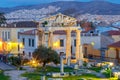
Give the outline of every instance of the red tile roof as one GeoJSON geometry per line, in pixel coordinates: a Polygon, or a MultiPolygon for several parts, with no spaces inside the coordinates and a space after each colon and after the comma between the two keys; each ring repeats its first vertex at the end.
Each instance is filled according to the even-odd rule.
{"type": "Polygon", "coordinates": [[[116,30],[110,30],[112,31],[108,31],[106,32],[110,35],[120,35],[120,31],[116,30]]]}
{"type": "MultiPolygon", "coordinates": [[[[39,24],[38,22],[30,21],[21,21],[19,22],[14,22],[9,24],[8,23],[6,27],[3,26],[3,28],[37,28],[39,24]]],[[[1,27],[2,27],[2,26],[1,25],[1,27]]]]}
{"type": "Polygon", "coordinates": [[[116,42],[112,44],[108,45],[108,47],[113,47],[120,48],[120,41],[116,42]]]}

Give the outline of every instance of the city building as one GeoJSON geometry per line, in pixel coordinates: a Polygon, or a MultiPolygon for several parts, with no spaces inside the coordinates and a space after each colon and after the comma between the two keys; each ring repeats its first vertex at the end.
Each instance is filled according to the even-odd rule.
{"type": "Polygon", "coordinates": [[[22,47],[23,47],[21,43],[18,42],[20,42],[19,39],[19,34],[17,33],[22,32],[27,30],[36,29],[37,27],[37,23],[30,21],[26,21],[24,22],[18,22],[9,24],[1,25],[0,30],[0,37],[1,41],[0,42],[2,47],[5,49],[3,49],[1,50],[1,54],[5,52],[7,53],[5,54],[11,53],[12,54],[16,54],[20,53],[19,48],[22,47]],[[2,46],[7,46],[5,47],[2,46]]]}
{"type": "Polygon", "coordinates": [[[110,61],[114,61],[116,64],[116,62],[120,63],[120,41],[113,43],[108,46],[109,50],[108,48],[107,54],[107,58],[108,57],[110,61]]]}
{"type": "Polygon", "coordinates": [[[56,14],[58,15],[51,16],[47,18],[42,19],[39,23],[39,27],[36,31],[36,29],[23,32],[24,33],[20,33],[20,40],[24,43],[24,47],[25,48],[21,49],[24,55],[25,52],[25,55],[29,55],[30,56],[31,54],[38,45],[44,45],[48,47],[50,47],[57,51],[59,55],[60,54],[65,55],[66,61],[71,58],[73,54],[71,53],[74,53],[74,57],[75,57],[77,61],[83,59],[82,47],[80,37],[81,30],[78,29],[81,27],[77,26],[76,20],[77,21],[75,18],[71,17],[61,14],[56,14]],[[74,32],[75,36],[73,39],[72,36],[74,32]],[[75,46],[75,50],[73,51],[72,51],[73,49],[71,48],[74,48],[75,46]]]}

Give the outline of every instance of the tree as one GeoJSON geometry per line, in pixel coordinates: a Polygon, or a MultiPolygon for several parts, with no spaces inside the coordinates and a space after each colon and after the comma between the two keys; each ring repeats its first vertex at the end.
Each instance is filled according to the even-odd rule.
{"type": "Polygon", "coordinates": [[[18,56],[12,56],[8,58],[8,61],[13,65],[19,67],[21,66],[21,58],[18,56]]]}
{"type": "Polygon", "coordinates": [[[5,19],[4,13],[0,13],[0,24],[2,24],[6,22],[6,17],[5,19]]]}
{"type": "Polygon", "coordinates": [[[52,62],[56,64],[59,63],[59,58],[60,60],[59,56],[56,51],[52,50],[53,49],[49,47],[49,48],[46,47],[41,45],[41,46],[38,47],[33,53],[33,58],[37,60],[38,62],[43,63],[43,68],[45,68],[46,64],[52,62]]]}
{"type": "Polygon", "coordinates": [[[45,21],[42,23],[43,27],[45,27],[48,23],[49,22],[45,21]]]}

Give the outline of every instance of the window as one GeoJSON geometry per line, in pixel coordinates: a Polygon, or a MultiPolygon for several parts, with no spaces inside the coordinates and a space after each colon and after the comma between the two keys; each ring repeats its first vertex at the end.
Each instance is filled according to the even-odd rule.
{"type": "Polygon", "coordinates": [[[7,32],[5,32],[5,41],[7,41],[7,32]]]}
{"type": "Polygon", "coordinates": [[[25,51],[23,51],[23,56],[25,56],[25,51]]]}
{"type": "Polygon", "coordinates": [[[76,48],[76,38],[74,41],[74,45],[76,48]]]}
{"type": "Polygon", "coordinates": [[[8,32],[8,39],[10,39],[10,32],[8,32]]]}
{"type": "Polygon", "coordinates": [[[32,39],[32,47],[34,47],[34,39],[32,39]]]}
{"type": "Polygon", "coordinates": [[[64,40],[62,38],[60,41],[60,47],[64,47],[64,40]]]}
{"type": "Polygon", "coordinates": [[[4,41],[4,31],[2,31],[2,38],[4,41]]]}
{"type": "Polygon", "coordinates": [[[22,41],[23,45],[25,45],[25,38],[23,38],[22,41]]]}
{"type": "Polygon", "coordinates": [[[29,48],[31,45],[31,39],[28,39],[29,44],[29,48]]]}
{"type": "Polygon", "coordinates": [[[29,52],[29,57],[31,57],[31,52],[29,52]]]}
{"type": "Polygon", "coordinates": [[[20,36],[20,32],[18,32],[17,37],[19,40],[20,36]]]}

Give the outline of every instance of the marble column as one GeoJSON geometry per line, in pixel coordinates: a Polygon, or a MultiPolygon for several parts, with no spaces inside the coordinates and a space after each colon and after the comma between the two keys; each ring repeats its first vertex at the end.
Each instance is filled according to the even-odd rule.
{"type": "Polygon", "coordinates": [[[43,30],[42,37],[42,41],[41,45],[45,45],[45,34],[43,30]]]}
{"type": "Polygon", "coordinates": [[[52,49],[53,43],[53,32],[49,32],[48,43],[48,47],[51,47],[52,49]]]}
{"type": "Polygon", "coordinates": [[[43,38],[43,34],[44,34],[42,30],[40,30],[37,32],[38,36],[38,42],[37,46],[43,45],[42,44],[43,38]]]}
{"type": "Polygon", "coordinates": [[[71,30],[66,30],[66,34],[67,32],[66,37],[66,62],[68,62],[68,65],[70,63],[69,58],[71,58],[71,30]]]}
{"type": "Polygon", "coordinates": [[[77,60],[81,59],[80,58],[80,42],[81,44],[80,37],[80,30],[76,30],[76,54],[75,55],[77,60]]]}
{"type": "Polygon", "coordinates": [[[76,59],[80,67],[80,65],[82,65],[83,56],[82,49],[81,41],[80,36],[80,30],[76,30],[76,54],[75,52],[76,59]]]}
{"type": "Polygon", "coordinates": [[[64,65],[63,60],[63,56],[61,54],[60,59],[60,71],[62,75],[64,72],[64,65]]]}

